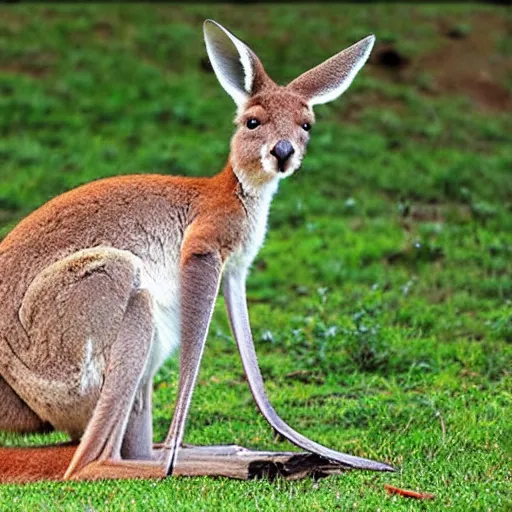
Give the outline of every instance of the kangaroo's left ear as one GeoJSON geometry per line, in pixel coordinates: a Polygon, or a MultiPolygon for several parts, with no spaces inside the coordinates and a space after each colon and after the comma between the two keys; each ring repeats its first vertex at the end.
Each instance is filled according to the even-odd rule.
{"type": "Polygon", "coordinates": [[[339,53],[317,66],[301,75],[290,83],[286,87],[307,98],[308,102],[311,106],[317,104],[327,103],[337,98],[349,87],[353,80],[368,58],[375,41],[375,37],[371,35],[339,53]]]}

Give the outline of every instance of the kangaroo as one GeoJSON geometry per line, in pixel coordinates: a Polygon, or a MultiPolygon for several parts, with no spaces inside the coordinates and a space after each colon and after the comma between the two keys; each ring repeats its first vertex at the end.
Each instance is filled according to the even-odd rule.
{"type": "MultiPolygon", "coordinates": [[[[0,430],[19,432],[40,432],[54,429],[66,432],[79,447],[71,451],[68,445],[51,449],[52,466],[65,469],[63,479],[161,478],[176,471],[188,413],[216,297],[223,277],[223,291],[230,323],[254,400],[269,424],[293,444],[346,468],[392,471],[392,466],[333,451],[297,433],[279,417],[266,396],[252,338],[246,302],[245,282],[251,264],[264,240],[270,204],[281,179],[291,176],[301,165],[314,121],[312,106],[338,98],[349,86],[369,56],[375,36],[369,36],[282,87],[270,79],[253,50],[219,24],[207,19],[203,27],[207,52],[218,81],[238,106],[228,163],[213,177],[195,178],[158,175],[130,175],[97,180],[56,197],[22,220],[0,244],[0,430]],[[153,446],[151,400],[153,376],[180,345],[178,395],[168,435],[162,444],[153,446]]],[[[45,448],[0,450],[2,460],[23,481],[23,466],[45,448]]],[[[217,474],[214,469],[205,466],[202,474],[217,474]]]]}

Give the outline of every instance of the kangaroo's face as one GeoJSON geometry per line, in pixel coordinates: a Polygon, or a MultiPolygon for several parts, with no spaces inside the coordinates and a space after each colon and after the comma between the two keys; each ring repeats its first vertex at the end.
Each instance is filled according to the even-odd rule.
{"type": "Polygon", "coordinates": [[[374,36],[369,36],[300,76],[285,87],[278,86],[266,73],[259,59],[251,49],[222,26],[208,19],[203,26],[207,50],[214,71],[219,81],[238,106],[238,112],[235,122],[237,128],[232,139],[230,161],[236,174],[243,184],[254,189],[292,174],[298,169],[305,154],[309,138],[309,132],[314,122],[313,105],[327,102],[336,98],[346,90],[367,59],[374,44],[374,36]]]}
{"type": "Polygon", "coordinates": [[[314,123],[314,114],[306,99],[284,87],[274,86],[251,97],[242,111],[235,120],[237,128],[231,142],[231,160],[236,171],[244,172],[252,182],[264,183],[272,180],[290,176],[299,168],[307,147],[311,128],[314,123]]]}

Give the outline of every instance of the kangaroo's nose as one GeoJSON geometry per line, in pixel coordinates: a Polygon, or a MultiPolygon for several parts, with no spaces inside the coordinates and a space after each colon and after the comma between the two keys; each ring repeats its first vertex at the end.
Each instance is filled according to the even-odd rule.
{"type": "Polygon", "coordinates": [[[293,146],[289,141],[285,140],[279,140],[270,152],[273,156],[277,158],[279,165],[280,170],[283,171],[284,169],[283,167],[285,162],[287,161],[294,152],[293,146]]]}

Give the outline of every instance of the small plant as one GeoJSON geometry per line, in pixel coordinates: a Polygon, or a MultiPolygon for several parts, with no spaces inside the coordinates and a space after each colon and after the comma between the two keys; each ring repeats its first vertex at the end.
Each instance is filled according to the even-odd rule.
{"type": "Polygon", "coordinates": [[[342,330],[345,349],[350,358],[360,371],[367,372],[374,372],[386,369],[388,365],[390,356],[390,351],[382,332],[378,319],[380,309],[380,305],[367,302],[352,316],[353,326],[342,330]]]}
{"type": "Polygon", "coordinates": [[[291,336],[288,336],[285,345],[287,351],[293,354],[294,358],[305,362],[308,367],[313,366],[317,368],[322,367],[330,360],[330,354],[334,348],[328,346],[336,340],[339,329],[338,325],[333,325],[328,316],[326,309],[329,294],[329,290],[325,287],[317,288],[317,293],[314,297],[311,306],[310,314],[302,317],[295,322],[291,330],[291,336]]]}
{"type": "Polygon", "coordinates": [[[497,340],[504,340],[509,343],[512,343],[512,303],[508,300],[503,308],[501,308],[494,311],[491,317],[486,323],[490,331],[493,338],[497,340]]]}

